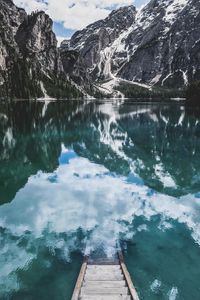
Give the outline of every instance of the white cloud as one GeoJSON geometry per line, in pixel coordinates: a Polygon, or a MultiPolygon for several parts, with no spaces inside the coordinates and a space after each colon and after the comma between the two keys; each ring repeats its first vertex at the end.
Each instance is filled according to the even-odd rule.
{"type": "Polygon", "coordinates": [[[42,10],[46,10],[47,6],[43,1],[31,0],[14,0],[14,3],[18,6],[23,8],[29,13],[33,12],[31,11],[42,10]]]}
{"type": "MultiPolygon", "coordinates": [[[[62,163],[54,173],[45,173],[39,172],[35,175],[30,177],[26,185],[17,194],[11,203],[0,206],[0,227],[5,228],[6,232],[10,232],[16,236],[23,236],[26,231],[30,231],[33,237],[37,238],[46,236],[46,241],[54,247],[58,247],[58,239],[56,242],[51,234],[49,237],[47,232],[58,233],[56,234],[65,233],[70,237],[71,233],[76,233],[81,228],[83,232],[90,231],[90,236],[87,236],[87,254],[92,250],[97,250],[102,244],[105,251],[108,255],[114,254],[116,250],[116,246],[121,238],[130,238],[135,234],[136,230],[139,233],[145,230],[151,230],[151,224],[139,224],[132,227],[132,221],[138,217],[142,217],[149,220],[159,215],[161,219],[158,229],[163,231],[170,230],[175,222],[185,225],[190,231],[190,233],[195,242],[200,245],[200,221],[198,213],[200,209],[199,199],[190,194],[179,198],[172,197],[164,194],[155,193],[149,195],[150,190],[147,186],[134,183],[128,183],[126,177],[116,176],[113,174],[109,174],[109,170],[103,166],[90,162],[87,158],[76,157],[70,158],[71,153],[76,154],[71,150],[67,150],[63,145],[61,154],[63,157],[62,163]]],[[[7,275],[17,263],[17,257],[10,265],[7,258],[0,270],[0,282],[3,276],[7,275]]],[[[5,252],[7,257],[13,260],[12,256],[8,256],[8,251],[16,253],[17,249],[11,247],[9,240],[6,245],[6,249],[0,249],[0,259],[5,252]]],[[[25,254],[21,253],[23,260],[19,260],[19,263],[26,261],[25,254]]],[[[71,247],[64,242],[69,252],[71,247]]],[[[79,247],[79,244],[75,243],[74,247],[79,247]]],[[[74,238],[78,237],[73,234],[74,238]]]]}
{"type": "Polygon", "coordinates": [[[66,28],[76,30],[81,29],[93,22],[106,17],[110,13],[110,9],[121,6],[133,4],[134,0],[92,0],[88,1],[84,0],[77,0],[75,3],[74,0],[49,0],[45,2],[41,0],[14,0],[15,4],[26,9],[27,12],[29,13],[34,10],[43,10],[48,13],[53,20],[59,22],[63,22],[66,28]]]}

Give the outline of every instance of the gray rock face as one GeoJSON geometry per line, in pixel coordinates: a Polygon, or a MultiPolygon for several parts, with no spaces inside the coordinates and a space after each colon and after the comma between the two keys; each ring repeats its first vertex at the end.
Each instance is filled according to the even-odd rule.
{"type": "MultiPolygon", "coordinates": [[[[70,45],[71,51],[75,51],[78,55],[77,56],[77,63],[74,64],[74,72],[70,75],[78,77],[85,77],[89,80],[94,80],[98,78],[102,79],[110,77],[110,60],[110,54],[109,49],[122,34],[128,30],[128,29],[135,20],[136,10],[134,6],[127,6],[113,11],[105,20],[101,20],[94,23],[90,25],[81,31],[76,32],[71,38],[70,45]]],[[[113,69],[116,66],[113,64],[113,69]]]]}
{"type": "Polygon", "coordinates": [[[155,85],[171,87],[182,87],[192,81],[200,78],[200,2],[197,0],[153,0],[140,11],[136,12],[136,10],[133,6],[125,7],[113,12],[105,20],[94,23],[83,30],[75,33],[71,40],[71,48],[78,53],[78,59],[74,66],[74,72],[78,73],[84,66],[90,79],[96,81],[114,78],[118,78],[134,82],[144,83],[148,85],[155,85]]]}
{"type": "Polygon", "coordinates": [[[56,37],[52,30],[52,26],[53,24],[51,19],[46,14],[42,12],[38,12],[26,17],[19,27],[15,38],[19,48],[24,57],[29,57],[33,62],[37,62],[40,68],[42,68],[43,72],[47,73],[59,70],[59,71],[63,71],[58,65],[58,59],[57,42],[56,37]]]}
{"type": "Polygon", "coordinates": [[[81,95],[74,85],[69,82],[64,72],[57,45],[56,37],[52,30],[53,21],[43,12],[37,12],[27,15],[25,11],[16,7],[11,0],[0,0],[0,96],[5,96],[23,98],[51,96],[56,97],[65,96],[74,97],[81,95]]]}
{"type": "Polygon", "coordinates": [[[125,48],[130,57],[129,61],[125,61],[123,66],[116,75],[131,81],[138,81],[152,85],[157,84],[162,86],[175,87],[182,87],[192,81],[200,78],[200,58],[198,53],[200,52],[200,5],[199,1],[193,0],[172,0],[174,1],[153,0],[144,8],[142,12],[138,14],[135,27],[128,36],[125,42],[125,48]]]}
{"type": "Polygon", "coordinates": [[[0,3],[0,58],[0,86],[2,86],[4,82],[4,80],[3,73],[6,71],[7,67],[7,60],[9,57],[14,58],[19,52],[16,41],[15,40],[15,35],[20,25],[24,20],[26,16],[25,10],[17,8],[12,1],[8,0],[4,1],[1,0],[0,3]]]}

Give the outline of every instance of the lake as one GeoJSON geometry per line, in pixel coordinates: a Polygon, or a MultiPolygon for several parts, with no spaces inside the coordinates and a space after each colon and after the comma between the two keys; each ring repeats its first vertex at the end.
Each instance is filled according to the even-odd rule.
{"type": "Polygon", "coordinates": [[[188,111],[182,103],[152,103],[110,100],[91,101],[30,102],[22,101],[0,104],[0,299],[25,300],[70,300],[84,254],[114,256],[118,248],[122,248],[128,268],[141,299],[156,300],[200,300],[200,115],[188,111]]]}

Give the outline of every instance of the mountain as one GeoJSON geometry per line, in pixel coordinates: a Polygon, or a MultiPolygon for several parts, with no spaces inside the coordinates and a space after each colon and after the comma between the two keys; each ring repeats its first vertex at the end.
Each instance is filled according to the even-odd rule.
{"type": "Polygon", "coordinates": [[[132,97],[177,96],[184,95],[186,86],[191,83],[200,79],[200,2],[196,0],[152,0],[142,9],[138,11],[134,6],[126,6],[112,11],[108,17],[103,20],[98,21],[75,33],[70,40],[64,41],[58,49],[56,37],[52,30],[52,20],[43,12],[35,12],[29,15],[22,9],[16,7],[11,0],[0,0],[0,96],[7,96],[20,98],[41,97],[59,97],[76,98],[88,95],[99,97],[105,96],[110,97],[132,97]]]}
{"type": "Polygon", "coordinates": [[[76,54],[77,60],[73,62],[72,76],[82,76],[81,70],[87,70],[85,80],[100,84],[103,89],[109,93],[115,85],[124,84],[136,84],[142,87],[153,87],[157,86],[163,88],[177,89],[182,88],[192,81],[200,79],[200,38],[199,34],[200,30],[200,2],[197,0],[152,0],[141,10],[137,12],[134,6],[124,7],[112,12],[105,20],[99,21],[76,33],[72,36],[68,52],[72,51],[76,54]]]}
{"type": "Polygon", "coordinates": [[[64,72],[57,47],[57,42],[56,37],[52,30],[53,21],[43,12],[36,12],[29,15],[22,9],[16,7],[11,0],[0,0],[0,96],[8,96],[18,98],[45,97],[47,94],[55,97],[68,95],[70,97],[77,96],[81,96],[82,93],[75,88],[74,84],[70,83],[64,72]]]}

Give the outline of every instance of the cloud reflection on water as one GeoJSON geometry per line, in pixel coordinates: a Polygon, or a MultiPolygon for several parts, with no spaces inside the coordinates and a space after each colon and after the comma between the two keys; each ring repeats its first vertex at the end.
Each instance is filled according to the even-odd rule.
{"type": "MultiPolygon", "coordinates": [[[[63,151],[60,157],[62,157],[62,162],[57,169],[51,174],[39,172],[37,175],[30,177],[26,186],[19,191],[11,204],[6,204],[0,208],[0,214],[1,226],[5,228],[14,235],[21,236],[28,231],[32,233],[32,237],[38,238],[47,233],[64,233],[69,236],[81,228],[85,235],[85,239],[84,243],[86,248],[81,250],[88,252],[95,250],[99,247],[103,247],[107,255],[113,255],[116,250],[116,246],[121,236],[125,239],[133,234],[131,226],[129,232],[129,226],[134,218],[141,216],[148,220],[157,215],[162,215],[162,220],[161,229],[168,229],[168,224],[172,219],[185,224],[190,230],[195,241],[200,244],[200,221],[199,217],[200,205],[198,198],[192,195],[183,196],[179,199],[152,191],[139,180],[139,183],[136,175],[132,176],[131,182],[127,177],[118,176],[114,173],[110,173],[105,167],[92,163],[87,159],[79,157],[71,150],[68,150],[63,147],[63,151]]],[[[53,247],[63,248],[69,246],[56,239],[53,247]]]]}
{"type": "MultiPolygon", "coordinates": [[[[47,118],[51,104],[49,104],[46,114],[41,119],[41,128],[39,122],[24,136],[24,140],[32,138],[30,145],[36,147],[31,156],[26,158],[31,164],[40,154],[40,140],[42,152],[41,156],[42,166],[54,159],[52,166],[56,165],[55,159],[59,154],[57,165],[54,171],[37,171],[35,175],[31,175],[24,187],[20,188],[11,203],[0,206],[1,245],[0,250],[0,285],[4,291],[12,289],[20,289],[16,274],[17,270],[28,268],[41,250],[41,244],[49,249],[54,256],[59,250],[59,256],[69,262],[72,250],[79,250],[87,254],[102,247],[109,257],[115,253],[117,244],[122,241],[133,240],[136,233],[151,229],[151,221],[155,216],[160,216],[160,223],[158,227],[159,231],[172,230],[176,223],[184,224],[189,231],[195,243],[200,244],[200,209],[199,196],[196,192],[199,182],[197,154],[199,147],[197,136],[192,121],[179,110],[175,118],[162,110],[154,111],[154,107],[142,107],[114,106],[110,103],[94,106],[91,113],[89,105],[81,111],[81,107],[76,109],[68,118],[59,119],[47,118]],[[191,161],[191,182],[187,180],[188,173],[186,168],[191,161]],[[133,220],[141,217],[145,223],[133,226],[133,220]],[[180,153],[182,144],[185,155],[181,158],[180,153]],[[177,190],[182,193],[180,197],[174,197],[177,190]],[[182,163],[176,168],[177,159],[182,163]],[[176,146],[177,158],[173,154],[176,146]],[[53,155],[50,151],[56,145],[53,155]],[[62,149],[60,156],[57,149],[62,149]],[[45,153],[46,161],[42,162],[45,153]],[[184,182],[188,183],[185,189],[184,182]],[[187,144],[184,143],[187,138],[187,144]],[[146,220],[150,222],[145,224],[146,220]]],[[[13,138],[10,134],[10,128],[6,133],[9,149],[4,148],[5,154],[1,157],[9,156],[18,144],[19,135],[14,137],[14,130],[12,130],[13,138]]],[[[34,170],[38,170],[40,165],[37,161],[34,170]]]]}

